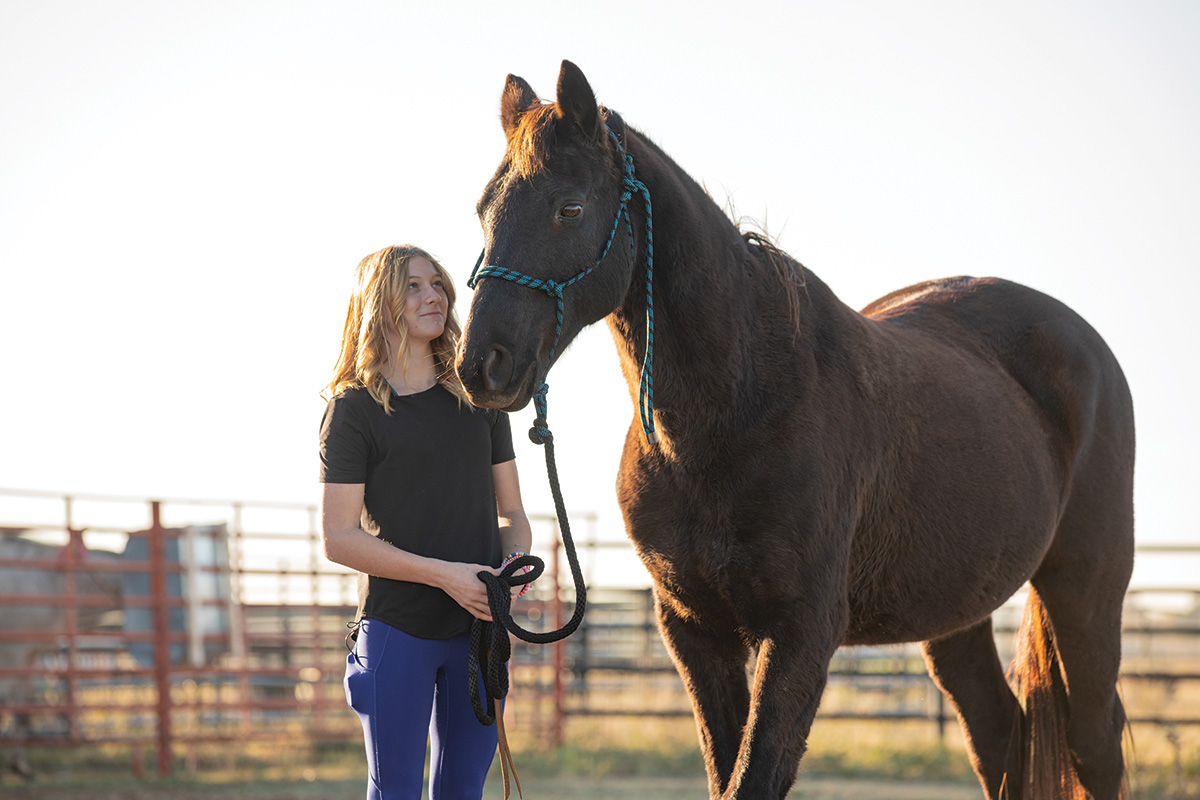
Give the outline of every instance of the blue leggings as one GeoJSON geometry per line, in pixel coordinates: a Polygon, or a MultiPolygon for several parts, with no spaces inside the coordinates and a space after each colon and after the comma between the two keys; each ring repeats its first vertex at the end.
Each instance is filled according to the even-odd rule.
{"type": "MultiPolygon", "coordinates": [[[[344,684],[349,705],[358,715],[363,726],[369,772],[367,800],[421,800],[424,772],[427,731],[431,753],[429,800],[479,800],[497,745],[496,725],[484,726],[475,718],[468,692],[467,661],[469,635],[463,635],[447,640],[418,639],[376,620],[363,619],[353,651],[348,657],[344,684]]],[[[478,689],[483,683],[478,674],[471,688],[478,689]]]]}

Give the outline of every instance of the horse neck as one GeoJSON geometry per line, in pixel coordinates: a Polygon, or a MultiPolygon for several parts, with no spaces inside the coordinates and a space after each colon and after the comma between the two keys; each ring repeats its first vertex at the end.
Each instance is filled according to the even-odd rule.
{"type": "MultiPolygon", "coordinates": [[[[764,249],[748,243],[707,192],[650,141],[630,135],[629,149],[635,160],[637,176],[647,186],[653,202],[654,258],[653,268],[655,327],[653,368],[655,406],[667,440],[738,436],[742,427],[756,424],[755,414],[767,410],[777,400],[801,390],[815,367],[819,337],[827,342],[841,330],[852,332],[862,318],[842,304],[821,281],[780,252],[782,267],[773,266],[764,249]],[[785,280],[791,280],[797,304],[789,302],[785,280]]],[[[644,218],[637,227],[642,242],[627,297],[607,320],[617,344],[624,376],[636,403],[646,339],[644,218]]]]}

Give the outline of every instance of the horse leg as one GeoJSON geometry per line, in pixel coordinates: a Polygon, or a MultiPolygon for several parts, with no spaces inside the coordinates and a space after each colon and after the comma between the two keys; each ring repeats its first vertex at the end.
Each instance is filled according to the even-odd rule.
{"type": "Polygon", "coordinates": [[[722,636],[697,624],[694,619],[685,619],[659,598],[656,590],[656,605],[661,633],[691,699],[712,798],[719,798],[725,791],[734,768],[744,726],[749,712],[749,691],[746,670],[749,649],[736,633],[722,636]]]}
{"type": "MultiPolygon", "coordinates": [[[[27,780],[33,779],[34,772],[28,760],[26,748],[23,744],[17,744],[12,751],[12,759],[11,768],[12,772],[27,780]]],[[[15,714],[15,731],[18,737],[23,738],[28,737],[31,724],[30,715],[26,713],[15,714]]]]}
{"type": "MultiPolygon", "coordinates": [[[[1049,618],[1067,692],[1068,719],[1065,737],[1078,779],[1094,800],[1114,800],[1123,794],[1126,776],[1121,742],[1127,720],[1117,690],[1121,651],[1121,622],[1124,598],[1132,571],[1134,554],[1132,491],[1132,438],[1121,448],[1121,436],[1098,441],[1078,463],[1072,479],[1071,496],[1060,519],[1053,543],[1031,580],[1049,618]]],[[[1118,423],[1110,423],[1108,430],[1119,430],[1118,423]]]]}
{"type": "Polygon", "coordinates": [[[1022,711],[1006,680],[993,635],[992,621],[989,617],[969,628],[922,644],[928,671],[939,688],[957,711],[973,767],[988,798],[1014,800],[1020,797],[1020,748],[1012,740],[1015,732],[1020,731],[1022,711]]]}
{"type": "MultiPolygon", "coordinates": [[[[785,596],[777,592],[769,610],[758,604],[769,615],[761,633],[750,705],[735,769],[722,800],[783,800],[795,782],[800,762],[807,748],[807,740],[826,684],[830,660],[845,637],[849,614],[845,583],[837,577],[846,573],[835,570],[820,572],[814,570],[785,596]]],[[[835,557],[826,557],[822,563],[835,563],[835,557]]]]}
{"type": "Polygon", "coordinates": [[[1066,737],[1076,775],[1093,800],[1117,800],[1122,794],[1125,778],[1122,738],[1126,717],[1116,686],[1119,676],[1122,602],[1125,584],[1091,589],[1059,570],[1040,570],[1032,581],[1050,619],[1066,686],[1069,714],[1066,737]]]}
{"type": "MultiPolygon", "coordinates": [[[[33,694],[31,677],[23,676],[10,679],[0,680],[0,706],[9,703],[16,705],[27,704],[31,701],[33,694]]],[[[8,753],[7,765],[0,757],[0,765],[5,765],[11,772],[28,780],[34,778],[34,772],[28,760],[25,744],[18,743],[14,745],[8,753]]],[[[7,650],[0,649],[0,667],[22,667],[32,665],[32,659],[26,658],[23,651],[16,649],[21,645],[13,645],[7,650]]],[[[14,739],[28,739],[31,726],[31,715],[25,711],[18,711],[13,714],[14,739]]]]}
{"type": "Polygon", "coordinates": [[[725,800],[759,800],[763,798],[785,798],[795,782],[800,761],[807,747],[807,740],[827,679],[829,662],[841,638],[831,634],[823,637],[814,631],[792,626],[789,630],[777,633],[761,642],[756,666],[750,713],[744,732],[736,770],[725,795],[725,800]]]}

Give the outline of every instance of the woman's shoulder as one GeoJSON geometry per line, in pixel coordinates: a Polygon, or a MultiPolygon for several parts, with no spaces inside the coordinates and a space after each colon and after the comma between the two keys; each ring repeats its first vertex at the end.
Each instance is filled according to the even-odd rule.
{"type": "Polygon", "coordinates": [[[379,406],[365,387],[348,387],[342,389],[328,399],[324,414],[324,418],[331,421],[335,419],[369,419],[373,413],[373,407],[379,406]]]}
{"type": "Polygon", "coordinates": [[[368,390],[364,387],[360,386],[351,386],[342,389],[329,399],[330,404],[356,405],[368,401],[373,401],[368,390]]]}

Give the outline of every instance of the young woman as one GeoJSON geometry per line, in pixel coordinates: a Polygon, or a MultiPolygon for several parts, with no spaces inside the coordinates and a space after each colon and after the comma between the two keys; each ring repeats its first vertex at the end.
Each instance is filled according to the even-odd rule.
{"type": "Polygon", "coordinates": [[[473,617],[490,620],[485,588],[478,571],[498,573],[504,559],[529,550],[531,533],[521,500],[507,415],[471,406],[451,366],[459,329],[453,310],[455,294],[448,276],[432,256],[413,245],[386,248],[361,260],[343,332],[342,346],[320,432],[322,534],[327,558],[361,572],[357,636],[348,661],[345,683],[348,700],[363,724],[369,772],[368,799],[421,798],[427,734],[431,745],[430,800],[479,800],[497,744],[496,726],[483,726],[475,719],[469,693],[476,690],[481,676],[467,674],[468,633],[473,617]]]}

